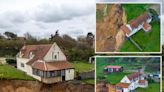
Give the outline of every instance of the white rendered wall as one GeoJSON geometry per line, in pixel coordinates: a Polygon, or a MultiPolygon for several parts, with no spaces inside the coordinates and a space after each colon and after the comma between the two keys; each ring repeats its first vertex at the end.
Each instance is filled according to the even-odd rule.
{"type": "Polygon", "coordinates": [[[73,80],[74,78],[74,69],[69,69],[65,70],[65,80],[73,80]]]}

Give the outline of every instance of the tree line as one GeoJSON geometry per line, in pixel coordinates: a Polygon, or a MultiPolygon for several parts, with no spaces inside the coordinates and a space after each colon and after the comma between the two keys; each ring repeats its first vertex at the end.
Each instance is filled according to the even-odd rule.
{"type": "Polygon", "coordinates": [[[1,33],[0,36],[0,57],[15,57],[16,55],[19,51],[23,45],[27,44],[48,44],[56,42],[62,50],[66,54],[68,59],[71,61],[80,61],[78,60],[84,61],[88,61],[88,58],[93,55],[94,55],[94,37],[93,33],[89,32],[86,36],[80,36],[75,39],[72,37],[66,34],[62,35],[61,36],[58,29],[55,33],[50,35],[49,39],[42,38],[44,39],[38,39],[30,34],[31,33],[26,33],[24,34],[24,38],[23,40],[18,37],[17,34],[10,32],[6,32],[2,35],[1,33]]]}

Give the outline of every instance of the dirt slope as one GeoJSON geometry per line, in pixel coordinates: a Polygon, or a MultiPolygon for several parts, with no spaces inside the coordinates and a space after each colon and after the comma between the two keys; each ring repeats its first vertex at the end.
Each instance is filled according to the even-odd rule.
{"type": "Polygon", "coordinates": [[[113,4],[115,5],[112,5],[106,17],[104,17],[103,21],[97,21],[96,26],[96,51],[99,52],[111,52],[118,51],[121,46],[123,43],[125,38],[125,34],[120,30],[121,25],[122,26],[126,19],[125,20],[126,16],[125,18],[124,10],[121,5],[117,4],[113,4]]]}
{"type": "Polygon", "coordinates": [[[73,81],[54,84],[49,85],[41,83],[37,81],[32,81],[16,80],[0,80],[0,92],[94,92],[94,85],[84,84],[77,82],[74,81],[73,83],[73,81]]]}

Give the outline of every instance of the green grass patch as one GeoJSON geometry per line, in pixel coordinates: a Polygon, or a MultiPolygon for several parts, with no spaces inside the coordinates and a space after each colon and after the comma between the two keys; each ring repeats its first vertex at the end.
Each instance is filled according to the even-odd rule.
{"type": "Polygon", "coordinates": [[[164,81],[162,79],[162,92],[164,92],[164,87],[163,84],[164,86],[164,81]]]}
{"type": "Polygon", "coordinates": [[[160,83],[149,83],[147,88],[137,88],[136,91],[139,92],[160,92],[160,83]]]}
{"type": "Polygon", "coordinates": [[[74,63],[73,63],[75,68],[75,72],[76,71],[82,72],[92,70],[94,69],[94,64],[87,63],[78,61],[74,61],[74,63]]]}
{"type": "Polygon", "coordinates": [[[6,65],[0,65],[0,78],[4,79],[2,78],[7,79],[15,79],[28,80],[35,80],[35,79],[29,76],[25,73],[19,70],[18,70],[15,68],[9,65],[5,64],[6,65]]]}
{"type": "Polygon", "coordinates": [[[125,9],[127,16],[127,21],[129,21],[137,17],[146,11],[146,10],[149,5],[147,4],[122,4],[125,9]]]}
{"type": "Polygon", "coordinates": [[[95,82],[95,80],[93,79],[86,79],[81,81],[84,82],[88,84],[94,84],[95,82]]]}
{"type": "Polygon", "coordinates": [[[112,84],[116,84],[120,82],[122,78],[126,75],[129,75],[131,73],[120,72],[116,72],[118,73],[113,73],[106,75],[105,76],[106,80],[110,83],[112,84]]]}

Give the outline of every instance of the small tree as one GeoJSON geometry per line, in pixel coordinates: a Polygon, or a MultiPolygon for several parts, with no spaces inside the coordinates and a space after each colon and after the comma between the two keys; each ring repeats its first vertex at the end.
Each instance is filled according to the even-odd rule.
{"type": "Polygon", "coordinates": [[[16,39],[17,37],[17,35],[11,32],[5,32],[4,35],[6,35],[8,39],[16,39]]]}

